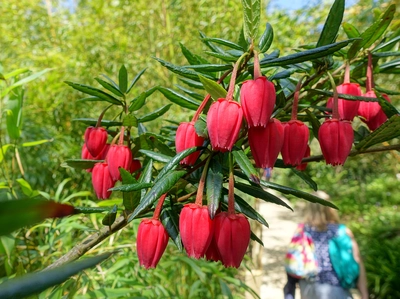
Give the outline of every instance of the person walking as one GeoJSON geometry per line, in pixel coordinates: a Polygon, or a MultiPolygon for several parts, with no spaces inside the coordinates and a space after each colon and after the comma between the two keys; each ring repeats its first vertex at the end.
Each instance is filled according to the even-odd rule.
{"type": "MultiPolygon", "coordinates": [[[[340,226],[339,217],[337,211],[329,207],[314,203],[307,203],[305,210],[304,226],[301,224],[305,233],[311,236],[315,250],[315,257],[318,267],[317,275],[309,279],[296,279],[288,274],[288,281],[284,288],[285,299],[293,299],[295,294],[296,282],[300,285],[301,299],[345,299],[352,298],[349,287],[345,288],[334,268],[330,254],[329,244],[332,239],[338,236],[340,226]]],[[[346,227],[345,232],[351,240],[351,244],[354,260],[358,263],[359,269],[359,273],[356,285],[361,295],[361,299],[368,299],[368,293],[365,269],[360,254],[358,245],[351,230],[346,227]]],[[[325,196],[328,200],[329,197],[325,192],[325,196]]],[[[316,194],[321,197],[321,194],[316,194]]]]}

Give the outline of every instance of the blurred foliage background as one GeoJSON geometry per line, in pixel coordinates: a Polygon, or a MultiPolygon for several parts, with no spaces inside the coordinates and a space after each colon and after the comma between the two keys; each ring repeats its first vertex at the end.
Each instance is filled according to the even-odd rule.
{"type": "MultiPolygon", "coordinates": [[[[78,81],[90,85],[97,85],[93,78],[101,74],[114,75],[123,63],[133,76],[144,68],[148,68],[136,86],[133,97],[153,86],[160,85],[173,88],[179,81],[151,57],[158,57],[177,65],[183,64],[184,58],[180,51],[180,42],[195,53],[201,54],[205,49],[198,39],[200,30],[210,37],[222,37],[228,40],[237,40],[242,24],[241,1],[182,0],[126,1],[85,0],[55,1],[8,0],[0,4],[0,73],[7,73],[20,68],[28,68],[34,72],[50,68],[49,72],[25,86],[22,141],[49,139],[53,141],[33,147],[21,148],[20,155],[25,172],[23,177],[34,190],[39,190],[54,199],[64,202],[70,201],[77,205],[96,206],[88,173],[60,166],[67,158],[79,158],[83,139],[84,126],[72,120],[78,117],[97,117],[104,108],[103,104],[89,108],[76,100],[83,96],[65,85],[63,81],[78,81]]],[[[330,168],[321,163],[310,163],[306,172],[318,182],[319,189],[326,191],[341,209],[342,216],[354,230],[365,259],[372,298],[399,298],[395,283],[400,281],[400,257],[397,250],[400,239],[400,218],[397,211],[400,200],[400,152],[387,152],[349,158],[344,167],[330,168]]],[[[241,298],[246,291],[244,284],[237,278],[237,270],[226,270],[217,265],[186,259],[169,245],[168,257],[163,258],[158,269],[150,274],[139,268],[134,246],[135,226],[115,235],[94,250],[100,252],[112,248],[123,252],[94,271],[87,271],[63,285],[40,296],[58,298],[68,289],[71,296],[102,297],[95,290],[100,289],[110,296],[122,296],[173,297],[183,293],[192,298],[220,298],[233,292],[235,298],[241,298]]],[[[101,226],[97,215],[83,217],[73,216],[68,219],[49,221],[21,231],[15,239],[1,240],[0,277],[31,272],[48,266],[80,240],[101,226]]],[[[288,55],[301,46],[316,42],[332,1],[322,1],[315,5],[289,11],[274,8],[265,0],[261,28],[269,21],[274,29],[275,37],[272,47],[288,55]]],[[[361,0],[346,10],[344,20],[359,28],[367,26],[389,5],[388,1],[361,0]]],[[[312,192],[288,171],[280,169],[273,173],[273,180],[312,192]]],[[[396,90],[400,84],[399,75],[382,75],[376,79],[384,88],[396,90]]],[[[151,97],[145,108],[151,111],[168,101],[157,91],[151,97]]],[[[189,119],[187,112],[176,106],[167,113],[166,118],[181,121],[189,119]]],[[[390,29],[394,33],[400,31],[400,19],[395,17],[390,29]]],[[[156,130],[167,123],[157,122],[149,125],[156,130]]],[[[392,96],[393,104],[399,108],[399,96],[392,96]]],[[[22,177],[17,168],[13,167],[15,178],[22,177]]],[[[0,135],[3,139],[4,127],[2,122],[0,135]]],[[[251,261],[247,260],[246,265],[251,269],[251,261]]],[[[339,40],[345,36],[342,31],[339,40]]]]}

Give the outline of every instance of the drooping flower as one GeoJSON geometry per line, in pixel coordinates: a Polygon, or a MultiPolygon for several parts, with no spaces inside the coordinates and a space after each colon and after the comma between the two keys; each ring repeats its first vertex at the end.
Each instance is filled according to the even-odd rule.
{"type": "Polygon", "coordinates": [[[309,135],[309,130],[307,126],[301,121],[292,119],[284,125],[284,140],[281,153],[283,160],[286,165],[290,165],[295,166],[299,165],[305,154],[307,147],[309,135]]]}
{"type": "Polygon", "coordinates": [[[276,95],[275,88],[272,82],[268,81],[266,77],[262,76],[254,80],[248,80],[244,82],[241,88],[240,93],[240,100],[242,107],[244,116],[247,121],[249,128],[261,126],[266,127],[273,111],[276,99],[276,95]]]}
{"type": "Polygon", "coordinates": [[[238,268],[240,265],[246,252],[250,239],[251,230],[250,229],[250,225],[247,218],[242,214],[234,214],[226,212],[223,212],[216,215],[214,219],[214,239],[222,260],[223,265],[226,267],[233,267],[238,268]]]}
{"type": "Polygon", "coordinates": [[[222,261],[221,256],[218,250],[214,237],[212,237],[212,239],[210,243],[205,254],[206,258],[206,260],[215,262],[222,261]]]}
{"type": "Polygon", "coordinates": [[[268,123],[267,127],[253,127],[249,128],[248,135],[249,143],[252,154],[255,161],[256,167],[263,168],[273,168],[283,144],[284,138],[284,129],[280,121],[273,118],[268,123]]]}
{"type": "Polygon", "coordinates": [[[102,127],[88,127],[86,130],[84,135],[85,139],[85,143],[88,150],[90,154],[94,157],[98,157],[101,153],[106,145],[107,139],[107,131],[102,127]]]}
{"type": "MultiPolygon", "coordinates": [[[[379,127],[388,119],[382,108],[378,102],[364,102],[364,101],[360,103],[359,115],[364,117],[360,119],[367,124],[368,128],[372,131],[376,130],[379,127]]],[[[364,94],[365,97],[369,97],[376,98],[376,95],[374,91],[369,91],[364,94]]],[[[391,102],[387,94],[382,94],[382,96],[386,101],[391,102]]]]}
{"type": "MultiPolygon", "coordinates": [[[[341,120],[347,120],[352,121],[357,114],[360,103],[360,101],[347,100],[339,98],[338,101],[338,107],[339,115],[341,120]]],[[[351,95],[356,96],[361,96],[362,93],[359,84],[353,83],[343,83],[337,87],[337,92],[343,94],[351,95]]],[[[333,108],[333,98],[329,98],[327,104],[327,108],[333,108]]]]}
{"type": "Polygon", "coordinates": [[[207,128],[213,150],[224,152],[232,150],[233,146],[237,140],[242,122],[243,114],[241,106],[236,102],[226,100],[222,98],[215,102],[211,105],[207,115],[207,128]]]}
{"type": "Polygon", "coordinates": [[[147,269],[156,267],[164,252],[168,243],[169,236],[166,230],[162,224],[158,219],[143,219],[140,224],[138,228],[137,243],[137,252],[140,265],[145,267],[147,269]]]}
{"type": "MultiPolygon", "coordinates": [[[[130,169],[130,173],[133,173],[141,169],[142,166],[141,165],[140,161],[137,159],[132,159],[132,161],[130,169]]],[[[140,172],[138,172],[136,176],[136,179],[138,179],[140,175],[140,172]]]]}
{"type": "MultiPolygon", "coordinates": [[[[308,164],[307,162],[301,164],[297,166],[296,165],[296,169],[300,171],[304,171],[306,168],[308,164]]],[[[306,150],[304,157],[302,158],[306,158],[310,157],[311,152],[310,151],[310,147],[308,144],[306,150]]]]}
{"type": "Polygon", "coordinates": [[[318,133],[319,140],[322,152],[327,164],[336,165],[343,165],[345,162],[351,150],[352,145],[354,138],[354,133],[350,121],[343,121],[336,119],[329,119],[324,122],[321,126],[318,133]]]}
{"type": "Polygon", "coordinates": [[[197,204],[186,204],[182,210],[180,215],[179,226],[182,242],[187,253],[191,257],[198,259],[203,257],[211,241],[213,234],[213,222],[209,215],[207,206],[201,206],[197,204]]]}
{"type": "Polygon", "coordinates": [[[93,166],[92,177],[92,182],[96,195],[99,199],[108,199],[111,195],[112,191],[108,191],[109,189],[114,187],[115,183],[110,174],[108,164],[106,163],[96,163],[94,167],[93,166]]]}
{"type": "Polygon", "coordinates": [[[120,167],[124,168],[125,170],[129,171],[131,166],[132,160],[132,153],[129,147],[124,145],[119,145],[114,144],[110,148],[108,152],[107,159],[110,174],[114,181],[116,181],[121,180],[121,176],[119,170],[120,167]]]}
{"type": "MultiPolygon", "coordinates": [[[[176,134],[175,142],[176,148],[177,153],[181,152],[189,148],[202,145],[204,141],[204,138],[199,136],[196,132],[193,122],[182,122],[178,127],[176,134]]],[[[201,152],[197,151],[182,159],[183,160],[179,163],[187,165],[193,165],[199,157],[200,153],[201,152]]]]}

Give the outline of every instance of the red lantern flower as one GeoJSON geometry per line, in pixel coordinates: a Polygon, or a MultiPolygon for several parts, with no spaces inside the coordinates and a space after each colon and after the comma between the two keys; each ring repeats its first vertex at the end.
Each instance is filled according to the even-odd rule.
{"type": "Polygon", "coordinates": [[[139,260],[140,265],[145,267],[147,269],[156,267],[164,252],[168,243],[169,236],[166,230],[160,221],[156,219],[143,219],[140,224],[138,228],[137,243],[137,252],[139,260]]]}
{"type": "Polygon", "coordinates": [[[240,95],[240,100],[245,118],[246,118],[249,128],[259,126],[266,127],[273,111],[276,99],[276,95],[275,88],[272,82],[268,81],[266,77],[262,76],[254,80],[248,80],[244,82],[241,88],[240,95]]]}
{"type": "MultiPolygon", "coordinates": [[[[197,135],[193,122],[182,122],[179,126],[176,132],[176,136],[175,140],[176,148],[177,153],[178,153],[187,149],[193,147],[201,146],[204,142],[204,138],[197,135]]],[[[186,157],[180,162],[182,164],[193,165],[196,161],[201,153],[198,151],[186,157]]]]}
{"type": "Polygon", "coordinates": [[[115,144],[110,147],[107,157],[107,161],[109,166],[109,170],[112,178],[116,181],[121,180],[121,176],[119,170],[120,167],[124,168],[125,170],[129,171],[131,166],[132,160],[132,153],[130,149],[126,146],[124,145],[115,145],[115,144]]]}
{"type": "Polygon", "coordinates": [[[276,119],[271,119],[266,127],[253,127],[249,128],[248,135],[249,143],[252,154],[255,161],[255,166],[262,168],[273,168],[273,167],[282,148],[284,137],[284,129],[280,121],[276,119]]]}
{"type": "MultiPolygon", "coordinates": [[[[308,164],[307,162],[305,163],[303,163],[297,166],[296,165],[296,169],[300,171],[304,171],[306,168],[308,164]]],[[[310,148],[308,144],[306,150],[304,157],[303,158],[311,157],[310,156],[310,148]]]]}
{"type": "MultiPolygon", "coordinates": [[[[142,166],[141,165],[140,161],[137,159],[132,159],[132,161],[130,169],[130,173],[133,173],[141,169],[142,166]]],[[[136,179],[138,179],[140,175],[140,172],[138,172],[136,176],[136,179]]]]}
{"type": "Polygon", "coordinates": [[[110,196],[112,192],[107,190],[114,187],[115,183],[110,174],[108,164],[106,163],[96,163],[94,167],[93,166],[92,177],[92,183],[96,194],[99,199],[108,199],[110,196]]]}
{"type": "Polygon", "coordinates": [[[186,204],[182,210],[180,215],[179,226],[182,242],[187,253],[191,257],[198,259],[203,257],[211,241],[213,234],[213,222],[209,215],[207,206],[202,206],[195,204],[186,204]]]}
{"type": "Polygon", "coordinates": [[[295,166],[299,165],[305,154],[307,147],[309,135],[309,130],[307,126],[302,122],[298,120],[291,120],[284,125],[284,140],[282,150],[282,157],[285,164],[295,166]]]}
{"type": "Polygon", "coordinates": [[[243,115],[242,108],[237,102],[220,99],[211,105],[207,115],[207,127],[212,147],[216,151],[226,152],[231,150],[238,137],[242,121],[243,115]]]}
{"type": "MultiPolygon", "coordinates": [[[[359,115],[364,117],[364,119],[360,119],[367,124],[368,128],[372,131],[376,130],[379,127],[388,119],[382,108],[378,102],[360,102],[359,115]]],[[[376,98],[376,95],[374,91],[369,91],[363,96],[368,97],[376,98]]],[[[391,102],[387,94],[382,94],[382,97],[389,102],[391,102]]]]}
{"type": "Polygon", "coordinates": [[[212,239],[208,248],[205,254],[206,258],[206,260],[215,262],[222,261],[221,257],[216,244],[214,237],[212,237],[212,239]]]}
{"type": "Polygon", "coordinates": [[[319,140],[322,152],[327,164],[336,165],[343,165],[345,162],[351,150],[352,145],[354,137],[354,133],[350,121],[343,121],[336,119],[329,119],[324,122],[321,126],[318,133],[319,140]]]}
{"type": "MultiPolygon", "coordinates": [[[[359,101],[346,100],[339,98],[338,101],[338,107],[339,115],[341,120],[347,120],[352,121],[357,114],[360,103],[359,101]]],[[[343,83],[337,87],[337,92],[343,94],[351,95],[356,96],[361,96],[361,90],[359,85],[355,83],[343,83]]],[[[327,108],[333,108],[333,98],[329,98],[327,104],[327,108]]]]}
{"type": "Polygon", "coordinates": [[[227,212],[224,212],[217,214],[214,220],[214,238],[223,263],[225,267],[233,267],[238,268],[240,265],[246,252],[250,239],[251,230],[250,229],[250,225],[247,218],[242,214],[231,214],[227,212]]]}
{"type": "Polygon", "coordinates": [[[85,143],[90,154],[94,157],[98,157],[101,153],[106,145],[107,139],[107,131],[102,127],[88,127],[85,132],[85,143]]]}

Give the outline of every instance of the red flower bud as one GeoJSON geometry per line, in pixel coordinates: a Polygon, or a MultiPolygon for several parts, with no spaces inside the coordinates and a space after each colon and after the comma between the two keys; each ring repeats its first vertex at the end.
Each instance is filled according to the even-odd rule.
{"type": "MultiPolygon", "coordinates": [[[[357,114],[360,103],[359,101],[346,100],[339,98],[338,101],[338,108],[340,119],[352,121],[357,114]]],[[[337,87],[337,92],[343,94],[351,95],[356,96],[361,96],[361,90],[359,85],[355,83],[343,83],[337,87]]],[[[333,98],[329,98],[327,104],[327,108],[333,108],[333,98]]]]}
{"type": "Polygon", "coordinates": [[[209,215],[207,206],[200,206],[196,204],[186,204],[182,210],[180,215],[179,226],[182,242],[187,253],[191,257],[198,259],[203,257],[211,241],[213,234],[213,222],[209,215]]]}
{"type": "MultiPolygon", "coordinates": [[[[386,115],[380,105],[379,106],[379,110],[377,114],[373,117],[367,120],[362,119],[367,125],[370,130],[373,131],[375,130],[383,124],[388,119],[386,115]]],[[[385,94],[382,94],[382,97],[389,102],[391,102],[389,97],[385,94]]]]}
{"type": "Polygon", "coordinates": [[[248,135],[249,142],[250,148],[254,158],[256,167],[263,168],[273,168],[273,167],[282,148],[284,137],[284,129],[280,121],[273,118],[268,123],[267,127],[253,127],[249,128],[248,135]]]}
{"type": "Polygon", "coordinates": [[[169,236],[166,230],[160,221],[155,219],[143,219],[140,224],[138,228],[137,243],[137,252],[139,260],[140,265],[145,267],[147,269],[156,267],[164,252],[168,243],[169,236]]]}
{"type": "MultiPolygon", "coordinates": [[[[132,159],[131,167],[130,168],[130,172],[133,173],[141,169],[142,166],[141,165],[140,161],[137,159],[132,159]]],[[[138,172],[136,176],[136,179],[138,179],[140,175],[140,172],[138,172]]]]}
{"type": "Polygon", "coordinates": [[[216,244],[214,237],[212,237],[212,239],[208,248],[205,254],[206,256],[206,260],[215,262],[222,261],[221,257],[216,244]]]}
{"type": "MultiPolygon", "coordinates": [[[[365,120],[367,122],[374,118],[379,112],[382,109],[378,102],[372,102],[360,101],[360,104],[358,110],[358,115],[363,117],[365,120]]],[[[376,98],[376,95],[374,91],[368,91],[362,96],[367,97],[376,98]]]]}
{"type": "Polygon", "coordinates": [[[250,225],[247,218],[242,214],[230,214],[226,212],[218,213],[214,220],[214,238],[223,263],[225,267],[233,267],[238,268],[240,265],[246,252],[250,239],[251,230],[250,229],[250,225]]]}
{"type": "MultiPolygon", "coordinates": [[[[300,171],[304,171],[306,168],[308,164],[307,162],[305,163],[303,163],[297,166],[296,165],[296,169],[300,171]]],[[[311,157],[310,156],[310,148],[308,144],[306,150],[304,157],[303,158],[311,157]]]]}
{"type": "Polygon", "coordinates": [[[267,78],[262,76],[254,80],[248,80],[244,82],[241,88],[240,95],[240,99],[244,115],[247,121],[249,128],[259,126],[266,127],[273,111],[276,99],[276,95],[275,88],[272,82],[268,81],[267,78]]]}
{"type": "Polygon", "coordinates": [[[352,145],[354,137],[354,133],[350,121],[343,121],[335,119],[329,119],[324,122],[321,126],[318,133],[319,140],[322,152],[327,164],[336,165],[343,165],[345,162],[351,150],[352,145]]]}
{"type": "MultiPolygon", "coordinates": [[[[193,122],[181,122],[176,132],[175,144],[177,153],[181,152],[189,148],[202,145],[204,141],[204,138],[197,135],[193,122]]],[[[196,162],[201,152],[197,151],[193,153],[185,158],[180,162],[181,164],[192,165],[196,162]]]]}
{"type": "Polygon", "coordinates": [[[115,183],[115,182],[112,178],[109,172],[109,168],[107,163],[96,163],[94,167],[93,166],[92,179],[92,183],[96,194],[99,199],[108,199],[110,196],[112,192],[107,190],[114,187],[115,183]]]}
{"type": "Polygon", "coordinates": [[[129,171],[132,163],[132,153],[130,149],[126,146],[124,145],[115,145],[115,144],[110,147],[107,157],[107,161],[109,166],[109,171],[113,180],[118,181],[116,180],[121,180],[121,176],[119,170],[120,167],[124,168],[125,170],[129,171]]]}
{"type": "Polygon", "coordinates": [[[298,120],[291,120],[284,125],[284,141],[281,154],[285,165],[289,165],[296,166],[300,164],[305,154],[308,142],[309,134],[309,130],[307,126],[302,122],[298,120]]]}
{"type": "Polygon", "coordinates": [[[84,136],[85,140],[85,143],[90,154],[94,157],[96,157],[100,155],[104,148],[106,144],[107,140],[107,131],[102,127],[88,127],[85,132],[84,136]]]}
{"type": "Polygon", "coordinates": [[[237,102],[225,100],[221,98],[216,102],[213,103],[210,108],[207,115],[207,127],[210,139],[213,150],[224,152],[231,150],[238,137],[242,121],[243,115],[242,108],[237,102]]]}

